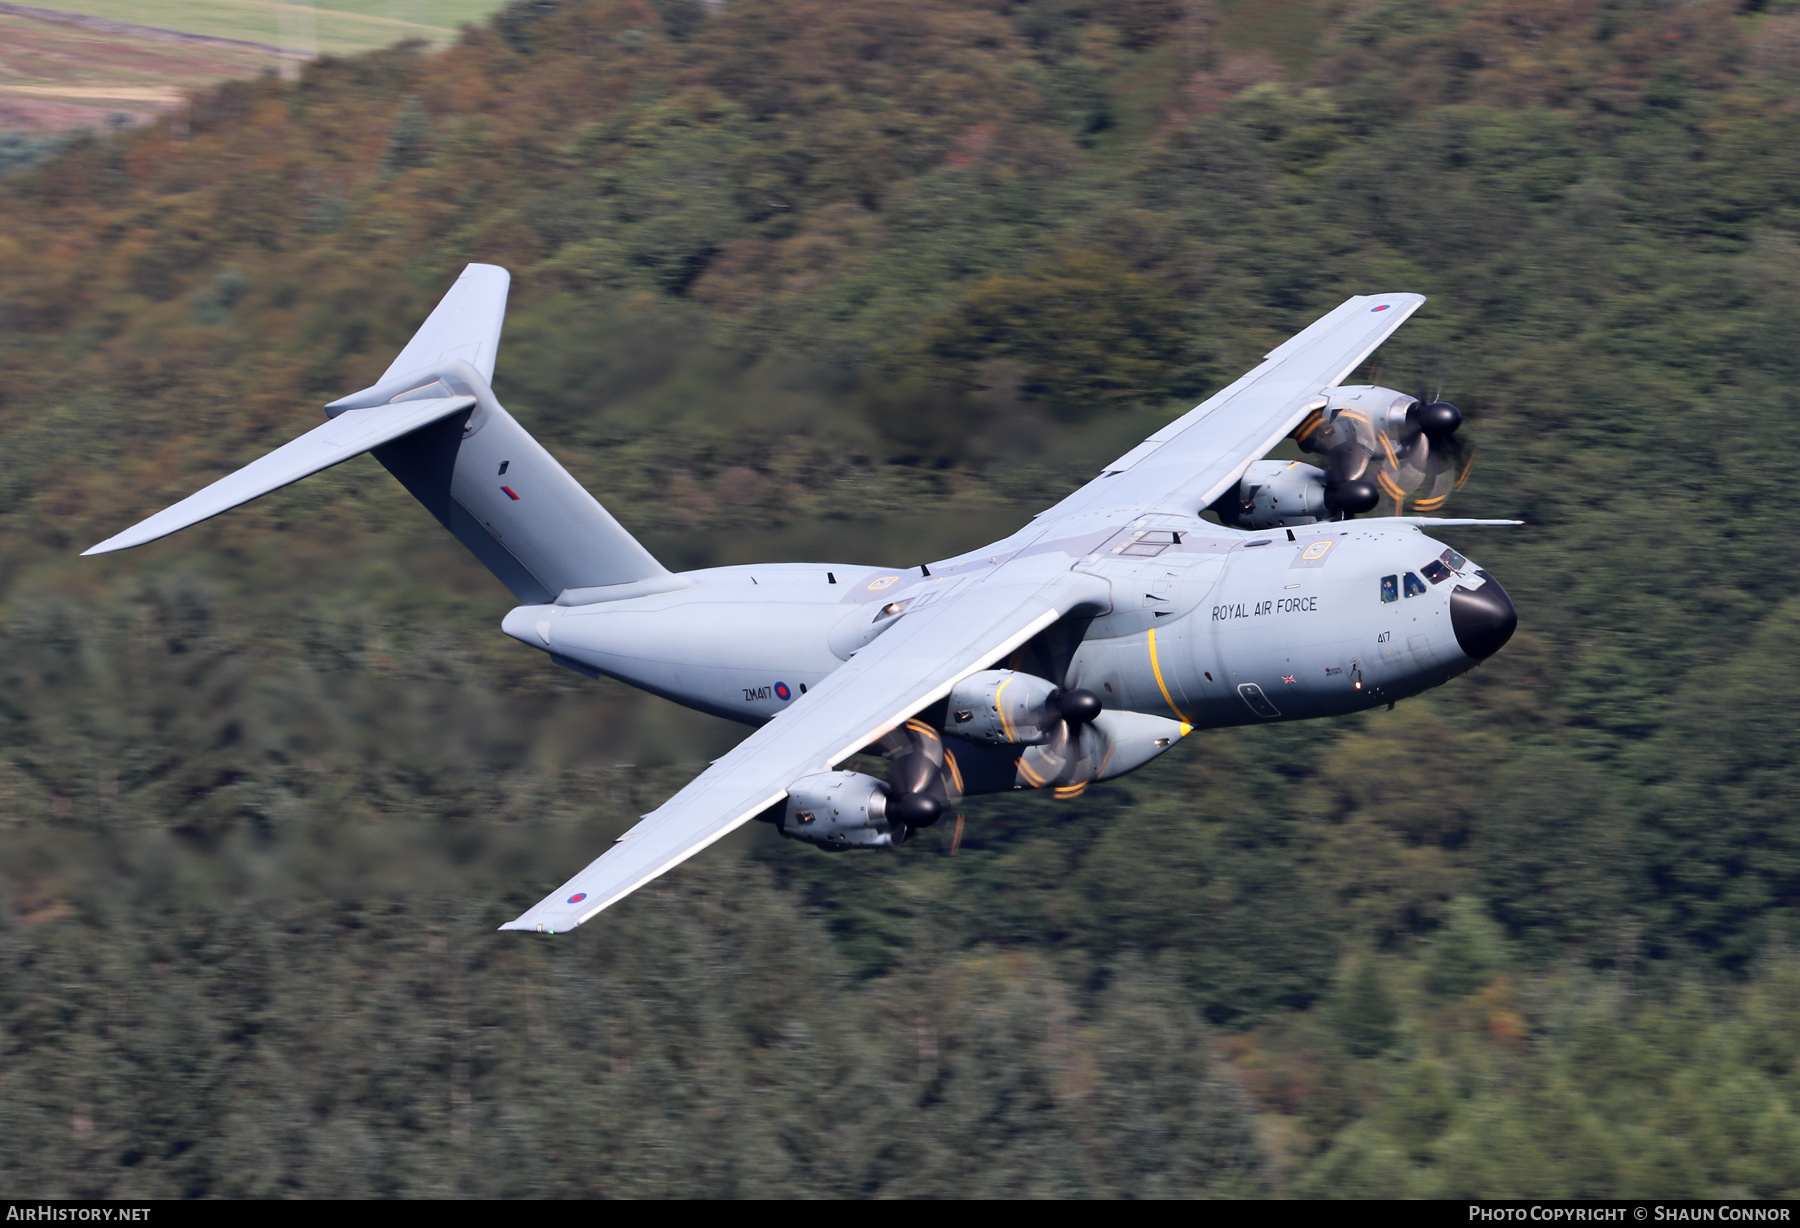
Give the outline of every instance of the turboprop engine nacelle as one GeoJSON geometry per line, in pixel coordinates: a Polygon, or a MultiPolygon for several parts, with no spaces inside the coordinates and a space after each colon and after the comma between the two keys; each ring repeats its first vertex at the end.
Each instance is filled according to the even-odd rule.
{"type": "Polygon", "coordinates": [[[790,785],[787,801],[777,825],[783,836],[808,842],[829,850],[890,847],[906,841],[911,831],[903,824],[890,822],[886,814],[890,786],[870,776],[850,771],[835,771],[806,776],[790,785]]]}
{"type": "Polygon", "coordinates": [[[1262,529],[1300,526],[1331,519],[1332,515],[1326,500],[1327,474],[1320,469],[1300,462],[1260,461],[1250,465],[1238,487],[1236,507],[1224,509],[1233,513],[1228,522],[1245,529],[1262,529]]]}
{"type": "Polygon", "coordinates": [[[1047,679],[1010,670],[987,670],[970,676],[955,687],[949,695],[945,730],[957,737],[986,746],[1018,746],[1042,744],[1050,737],[1051,727],[1061,716],[1050,706],[1059,689],[1047,679]]]}

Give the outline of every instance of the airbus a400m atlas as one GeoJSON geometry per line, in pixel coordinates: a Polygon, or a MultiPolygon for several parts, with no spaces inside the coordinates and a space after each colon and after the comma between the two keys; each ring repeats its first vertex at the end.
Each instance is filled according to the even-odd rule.
{"type": "Polygon", "coordinates": [[[503,929],[568,931],[750,820],[827,849],[894,847],[953,813],[964,795],[1045,788],[1065,797],[1144,765],[1198,728],[1332,716],[1390,703],[1445,682],[1501,649],[1517,625],[1514,607],[1496,579],[1423,531],[1434,526],[1518,523],[1397,516],[1359,519],[1386,493],[1402,507],[1436,511],[1467,472],[1456,448],[1457,409],[1381,387],[1339,385],[1425,301],[1415,293],[1352,297],[1268,354],[1263,364],[1129,451],[1011,536],[964,555],[901,569],[836,562],[667,571],[505,411],[490,388],[510,278],[501,267],[471,264],[374,386],[326,405],[327,423],[86,552],[93,555],[147,543],[354,456],[371,451],[521,602],[502,621],[505,633],[590,676],[607,675],[692,708],[760,726],[570,880],[503,929]],[[1291,432],[1324,466],[1261,459],[1291,432]],[[888,758],[888,781],[839,767],[860,752],[888,758]]]}

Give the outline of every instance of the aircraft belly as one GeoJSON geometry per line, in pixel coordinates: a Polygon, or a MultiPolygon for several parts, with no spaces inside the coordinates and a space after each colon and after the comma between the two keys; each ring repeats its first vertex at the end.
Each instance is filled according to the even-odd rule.
{"type": "Polygon", "coordinates": [[[827,647],[828,632],[843,613],[836,605],[814,603],[697,601],[651,610],[574,607],[547,622],[549,649],[625,682],[704,711],[753,724],[769,719],[843,663],[827,647]]]}

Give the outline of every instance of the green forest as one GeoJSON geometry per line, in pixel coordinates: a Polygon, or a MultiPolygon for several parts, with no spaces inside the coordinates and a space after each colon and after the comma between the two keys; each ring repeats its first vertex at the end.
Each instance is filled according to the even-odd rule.
{"type": "Polygon", "coordinates": [[[0,165],[0,1042],[0,1186],[32,1197],[629,1196],[1800,1196],[1800,598],[1779,581],[1795,547],[1782,442],[1800,411],[1800,4],[1787,0],[519,0],[441,51],[411,44],[216,88],[147,127],[9,149],[0,165]],[[323,402],[370,384],[468,260],[505,264],[515,279],[495,387],[517,417],[672,568],[790,558],[916,565],[1007,533],[1349,294],[1412,290],[1431,299],[1362,375],[1462,405],[1476,468],[1449,515],[1522,517],[1525,527],[1443,532],[1506,583],[1522,623],[1499,657],[1428,695],[1342,721],[1202,733],[1141,772],[1064,802],[1029,794],[971,799],[961,850],[933,831],[894,854],[828,856],[755,823],[569,936],[495,934],[745,731],[561,669],[497,631],[509,596],[367,456],[143,550],[88,560],[79,551],[317,424],[323,402]]]}

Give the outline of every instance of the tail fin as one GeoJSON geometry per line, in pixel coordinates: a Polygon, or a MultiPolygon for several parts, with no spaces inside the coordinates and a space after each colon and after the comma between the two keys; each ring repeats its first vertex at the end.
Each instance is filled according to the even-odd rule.
{"type": "Polygon", "coordinates": [[[381,378],[378,387],[405,375],[460,359],[474,367],[486,382],[492,380],[511,278],[507,270],[495,265],[469,264],[381,378]]]}
{"type": "Polygon", "coordinates": [[[631,584],[653,590],[671,575],[500,406],[489,386],[510,276],[497,266],[471,264],[376,385],[326,406],[332,421],[88,551],[90,555],[139,545],[186,527],[368,450],[524,603],[543,603],[569,591],[631,584]]]}

